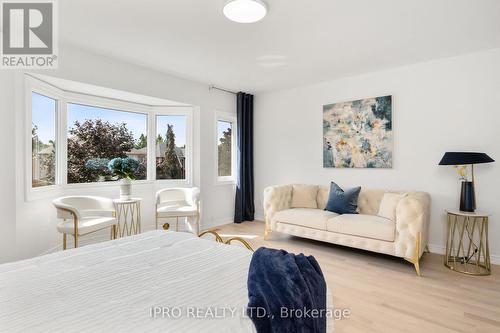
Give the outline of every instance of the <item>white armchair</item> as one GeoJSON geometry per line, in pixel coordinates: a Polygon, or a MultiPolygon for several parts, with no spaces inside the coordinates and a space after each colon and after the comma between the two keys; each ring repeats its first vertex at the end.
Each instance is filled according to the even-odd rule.
{"type": "Polygon", "coordinates": [[[67,249],[67,234],[73,235],[75,248],[78,247],[79,237],[100,230],[107,228],[111,228],[111,239],[115,239],[117,235],[116,228],[117,222],[114,204],[112,200],[107,198],[91,196],[69,196],[57,198],[52,202],[57,210],[57,217],[63,220],[57,224],[57,230],[63,234],[63,249],[67,249]]]}
{"type": "Polygon", "coordinates": [[[156,194],[156,230],[158,227],[159,219],[172,218],[176,218],[176,231],[178,231],[179,223],[179,218],[186,218],[188,222],[188,226],[193,234],[198,235],[199,233],[199,227],[201,214],[200,213],[200,192],[198,188],[194,187],[195,188],[172,188],[159,190],[156,194]]]}

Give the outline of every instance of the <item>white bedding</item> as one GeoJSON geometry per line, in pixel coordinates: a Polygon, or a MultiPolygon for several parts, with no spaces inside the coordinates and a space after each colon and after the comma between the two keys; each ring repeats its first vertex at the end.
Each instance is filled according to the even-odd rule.
{"type": "MultiPolygon", "coordinates": [[[[252,253],[243,247],[222,245],[211,240],[195,238],[192,234],[160,231],[153,231],[143,234],[56,253],[18,262],[0,265],[0,333],[23,332],[193,332],[255,332],[255,326],[245,314],[248,301],[247,288],[247,275],[252,253]],[[153,315],[155,310],[170,311],[153,315]]],[[[331,317],[327,322],[327,332],[333,331],[333,321],[331,317]]],[[[332,308],[330,289],[327,291],[327,307],[332,308]]]]}
{"type": "Polygon", "coordinates": [[[0,265],[0,332],[211,332],[256,332],[252,321],[243,315],[248,302],[247,289],[247,275],[252,253],[244,248],[219,244],[211,240],[200,240],[190,234],[159,231],[153,231],[147,233],[13,263],[0,265]],[[177,319],[160,316],[154,318],[150,315],[153,306],[180,309],[184,315],[177,319]],[[228,312],[226,318],[214,318],[222,314],[222,309],[235,309],[234,317],[228,312]],[[187,316],[187,311],[200,311],[187,316]]]}

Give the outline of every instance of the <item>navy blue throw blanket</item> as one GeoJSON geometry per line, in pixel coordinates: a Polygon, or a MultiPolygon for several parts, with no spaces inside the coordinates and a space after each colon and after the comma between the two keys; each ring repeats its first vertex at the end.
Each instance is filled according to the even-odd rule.
{"type": "Polygon", "coordinates": [[[319,264],[313,256],[297,255],[281,250],[272,249],[261,247],[254,253],[250,265],[248,279],[248,287],[249,301],[247,313],[255,325],[258,333],[326,333],[326,283],[319,264]]]}

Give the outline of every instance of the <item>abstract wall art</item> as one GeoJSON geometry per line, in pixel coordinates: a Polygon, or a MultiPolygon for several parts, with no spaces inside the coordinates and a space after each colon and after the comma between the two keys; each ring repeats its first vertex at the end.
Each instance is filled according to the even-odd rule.
{"type": "Polygon", "coordinates": [[[323,106],[323,166],[338,168],[392,168],[393,140],[392,105],[392,96],[383,96],[346,102],[340,102],[323,106]]]}

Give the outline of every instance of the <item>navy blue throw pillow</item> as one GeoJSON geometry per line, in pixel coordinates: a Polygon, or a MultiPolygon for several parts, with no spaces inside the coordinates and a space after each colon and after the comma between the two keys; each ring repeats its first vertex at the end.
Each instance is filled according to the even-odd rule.
{"type": "Polygon", "coordinates": [[[356,214],[359,192],[360,194],[361,187],[357,187],[349,189],[345,191],[341,188],[335,183],[331,182],[329,197],[326,206],[325,210],[333,212],[340,214],[356,214]]]}

